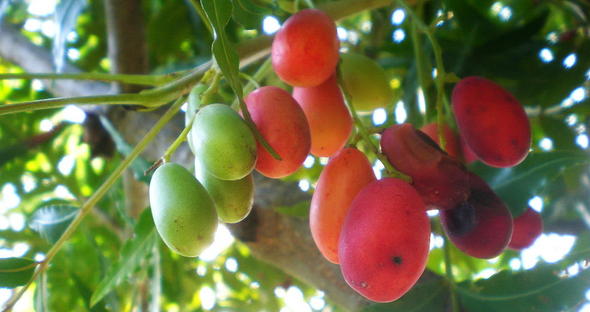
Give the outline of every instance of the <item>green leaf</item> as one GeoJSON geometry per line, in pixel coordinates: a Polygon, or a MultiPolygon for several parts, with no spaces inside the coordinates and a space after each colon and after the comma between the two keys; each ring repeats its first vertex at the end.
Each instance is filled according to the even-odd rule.
{"type": "Polygon", "coordinates": [[[4,258],[0,260],[0,287],[13,288],[24,285],[30,280],[34,272],[37,263],[33,260],[25,258],[4,258]]]}
{"type": "Polygon", "coordinates": [[[280,213],[285,215],[298,217],[307,218],[309,215],[310,201],[303,201],[296,204],[289,206],[285,206],[275,207],[276,211],[280,213]]]}
{"type": "Polygon", "coordinates": [[[449,291],[442,280],[436,280],[421,283],[416,285],[405,295],[395,302],[383,304],[373,304],[362,310],[363,312],[419,312],[444,311],[449,291]]]}
{"type": "Polygon", "coordinates": [[[537,153],[533,153],[529,154],[526,160],[516,167],[499,169],[489,167],[480,163],[474,165],[471,169],[486,180],[503,200],[507,204],[513,215],[518,216],[527,208],[529,199],[533,196],[538,194],[542,189],[555,179],[564,169],[587,164],[590,162],[590,158],[583,151],[553,151],[555,152],[537,153]]]}
{"type": "Polygon", "coordinates": [[[515,273],[507,271],[503,271],[486,280],[482,280],[472,283],[463,283],[459,285],[458,290],[461,302],[467,311],[476,311],[480,312],[497,311],[526,312],[530,311],[543,312],[565,311],[574,307],[584,300],[584,295],[590,282],[590,270],[585,270],[573,277],[559,276],[560,268],[554,265],[540,265],[533,270],[515,273]]]}
{"type": "Polygon", "coordinates": [[[230,0],[202,0],[201,2],[211,25],[215,32],[215,39],[212,45],[212,52],[218,65],[229,84],[240,100],[243,96],[239,72],[239,58],[234,47],[228,39],[225,32],[225,28],[231,17],[232,13],[232,4],[230,0]]]}
{"type": "Polygon", "coordinates": [[[247,29],[254,29],[260,26],[261,16],[270,12],[270,11],[263,7],[259,6],[250,0],[233,0],[233,18],[237,21],[247,29]]]}
{"type": "Polygon", "coordinates": [[[150,209],[146,209],[142,214],[135,228],[135,234],[134,238],[126,242],[121,251],[119,261],[111,265],[109,270],[106,275],[99,284],[93,294],[91,300],[91,306],[95,305],[128,275],[134,272],[149,255],[156,240],[156,234],[150,209]]]}
{"type": "Polygon", "coordinates": [[[46,240],[51,243],[56,243],[69,225],[79,212],[77,207],[69,205],[46,205],[36,209],[31,218],[30,225],[31,228],[36,231],[46,240]]]}

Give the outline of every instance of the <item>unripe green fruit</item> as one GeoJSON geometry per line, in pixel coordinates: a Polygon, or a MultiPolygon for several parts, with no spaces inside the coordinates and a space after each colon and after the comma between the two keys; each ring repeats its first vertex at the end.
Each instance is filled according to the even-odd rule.
{"type": "Polygon", "coordinates": [[[240,115],[228,106],[221,104],[212,104],[204,107],[197,112],[191,131],[191,137],[196,156],[210,174],[219,179],[226,180],[238,180],[244,178],[253,170],[256,163],[257,152],[256,141],[252,132],[240,115]]]}
{"type": "Polygon", "coordinates": [[[236,223],[247,217],[251,210],[253,204],[254,188],[253,176],[250,174],[243,178],[235,181],[221,180],[216,178],[203,169],[197,160],[195,163],[195,175],[205,188],[213,199],[219,220],[225,223],[236,223]]]}
{"type": "Polygon", "coordinates": [[[375,61],[363,55],[354,53],[341,54],[341,63],[340,68],[342,75],[344,85],[351,98],[351,103],[358,112],[369,112],[377,108],[384,108],[392,102],[393,98],[393,93],[391,88],[389,87],[388,80],[384,71],[375,61]]]}
{"type": "MultiPolygon", "coordinates": [[[[191,91],[188,98],[187,102],[187,106],[185,114],[185,126],[188,126],[191,121],[195,115],[201,104],[200,101],[200,96],[207,88],[207,86],[203,84],[197,84],[191,91]]],[[[187,141],[192,152],[194,153],[194,148],[192,142],[192,138],[190,130],[187,136],[187,141]]]]}
{"type": "Polygon", "coordinates": [[[181,255],[188,257],[197,257],[202,250],[210,245],[213,241],[218,222],[213,201],[205,189],[190,172],[180,165],[173,163],[166,163],[156,170],[150,182],[149,191],[149,196],[154,222],[158,233],[169,248],[181,255]]]}

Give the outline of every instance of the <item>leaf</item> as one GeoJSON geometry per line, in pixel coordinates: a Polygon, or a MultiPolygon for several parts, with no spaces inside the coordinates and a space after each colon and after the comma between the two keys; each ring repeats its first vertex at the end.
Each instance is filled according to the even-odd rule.
{"type": "Polygon", "coordinates": [[[584,295],[590,282],[590,270],[581,271],[578,275],[569,278],[559,276],[560,269],[558,265],[540,265],[533,270],[515,273],[508,271],[503,271],[488,279],[475,282],[459,284],[458,291],[462,303],[467,311],[476,311],[480,312],[497,311],[526,312],[530,311],[543,312],[565,311],[574,307],[584,300],[584,295]]]}
{"type": "MultiPolygon", "coordinates": [[[[102,124],[107,131],[111,136],[115,144],[118,151],[125,156],[128,156],[131,152],[133,148],[130,144],[127,143],[123,137],[106,117],[100,115],[100,120],[102,124]]],[[[142,182],[149,183],[150,177],[144,174],[147,170],[147,169],[151,167],[151,163],[141,157],[137,157],[130,166],[134,174],[135,179],[142,182]]]]}
{"type": "Polygon", "coordinates": [[[45,239],[50,243],[54,243],[58,240],[74,218],[75,218],[79,211],[77,207],[69,205],[46,205],[36,209],[31,218],[30,225],[31,228],[36,231],[45,239]]]}
{"type": "Polygon", "coordinates": [[[30,280],[34,272],[37,263],[33,260],[25,258],[4,258],[0,260],[0,287],[13,288],[24,285],[30,280]]]}
{"type": "Polygon", "coordinates": [[[270,11],[263,7],[259,6],[250,0],[232,0],[233,4],[233,18],[247,29],[253,29],[257,28],[260,24],[261,16],[270,12],[270,11]]]}
{"type": "Polygon", "coordinates": [[[449,291],[442,280],[437,280],[420,283],[416,285],[405,295],[395,302],[383,304],[373,304],[362,310],[364,312],[419,312],[444,311],[449,291]]]}
{"type": "Polygon", "coordinates": [[[285,206],[275,207],[276,211],[280,213],[285,215],[298,217],[307,218],[309,215],[310,201],[303,201],[296,204],[289,206],[285,206]]]}
{"type": "Polygon", "coordinates": [[[518,216],[527,208],[529,199],[540,192],[547,185],[555,179],[564,169],[587,164],[590,162],[590,158],[584,152],[578,151],[553,151],[555,152],[537,153],[532,153],[519,165],[515,167],[498,169],[489,167],[480,163],[474,165],[471,169],[486,180],[503,200],[507,204],[513,215],[518,216]]]}
{"type": "Polygon", "coordinates": [[[152,248],[156,238],[156,234],[150,209],[146,209],[142,214],[135,228],[135,235],[133,239],[127,241],[120,252],[120,258],[118,262],[112,264],[109,270],[97,287],[92,296],[91,301],[91,306],[95,305],[127,276],[135,271],[148,256],[152,252],[152,248]]]}
{"type": "Polygon", "coordinates": [[[66,39],[68,35],[74,28],[78,17],[86,6],[86,0],[61,0],[55,10],[55,17],[57,25],[57,29],[55,38],[53,41],[53,49],[52,49],[54,61],[57,72],[62,72],[65,62],[66,39]]]}
{"type": "Polygon", "coordinates": [[[211,25],[215,32],[215,39],[212,45],[212,52],[219,67],[233,90],[241,101],[243,94],[239,73],[239,59],[235,49],[226,37],[225,28],[231,17],[232,11],[232,4],[230,0],[201,0],[202,4],[211,25]]]}

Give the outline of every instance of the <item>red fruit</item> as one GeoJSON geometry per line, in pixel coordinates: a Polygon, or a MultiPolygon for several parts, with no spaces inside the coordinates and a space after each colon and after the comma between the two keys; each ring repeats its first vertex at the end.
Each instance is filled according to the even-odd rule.
{"type": "Polygon", "coordinates": [[[272,65],[277,75],[285,82],[293,86],[310,87],[319,85],[330,77],[334,72],[339,59],[339,44],[335,22],[328,15],[321,11],[314,9],[305,9],[295,14],[288,19],[277,33],[273,42],[271,52],[272,65]]]}
{"type": "Polygon", "coordinates": [[[414,188],[402,180],[393,178],[386,178],[370,183],[355,197],[344,223],[340,237],[339,248],[339,258],[343,275],[348,284],[356,291],[370,300],[378,302],[388,302],[396,300],[405,294],[416,282],[424,270],[429,249],[430,225],[422,200],[414,188]]]}
{"type": "Polygon", "coordinates": [[[381,147],[383,152],[394,167],[412,178],[412,184],[421,196],[428,209],[451,209],[468,198],[469,192],[469,176],[467,171],[461,163],[445,153],[425,134],[420,131],[415,130],[411,124],[404,124],[400,125],[394,125],[385,130],[381,138],[381,147]]]}
{"type": "Polygon", "coordinates": [[[465,140],[460,138],[461,149],[463,157],[463,159],[466,164],[470,164],[478,160],[477,156],[474,153],[471,149],[465,142],[465,140]]]}
{"type": "Polygon", "coordinates": [[[511,94],[498,85],[491,81],[480,77],[469,77],[461,80],[455,87],[452,96],[453,109],[461,136],[481,161],[491,166],[498,167],[511,167],[520,163],[527,156],[531,142],[531,131],[528,119],[522,106],[511,94]]]}
{"type": "Polygon", "coordinates": [[[282,160],[274,159],[268,151],[258,143],[256,169],[265,176],[272,178],[280,178],[291,174],[299,168],[309,153],[311,140],[309,126],[303,111],[290,94],[284,90],[273,86],[266,86],[258,89],[249,94],[245,99],[246,104],[253,120],[261,134],[280,156],[282,160]]]}
{"type": "Polygon", "coordinates": [[[316,156],[329,157],[344,146],[350,135],[352,128],[352,119],[348,110],[345,105],[343,97],[337,83],[335,75],[333,75],[327,80],[318,86],[309,88],[297,87],[293,88],[293,96],[297,101],[303,110],[306,116],[310,126],[311,136],[311,153],[316,156]]]}
{"type": "Polygon", "coordinates": [[[462,251],[471,256],[479,258],[492,258],[497,256],[504,250],[508,243],[512,234],[512,220],[511,213],[499,197],[490,188],[485,181],[475,174],[470,174],[471,193],[468,200],[458,205],[452,209],[441,211],[441,221],[445,231],[453,243],[462,251]]]}
{"type": "Polygon", "coordinates": [[[532,245],[536,239],[540,236],[543,231],[543,221],[541,215],[533,209],[529,207],[523,214],[513,220],[513,230],[512,237],[508,245],[509,248],[516,250],[521,250],[532,245]]]}
{"type": "Polygon", "coordinates": [[[376,179],[370,163],[364,154],[355,148],[346,148],[341,150],[332,157],[321,173],[310,206],[310,227],[313,238],[318,248],[325,258],[331,262],[338,264],[338,243],[341,230],[345,218],[349,210],[352,201],[362,188],[376,179]]]}
{"type": "MultiPolygon", "coordinates": [[[[445,150],[449,155],[456,159],[461,159],[460,149],[458,136],[455,133],[448,125],[444,124],[443,127],[443,131],[446,143],[445,150]]],[[[438,124],[434,122],[421,127],[423,128],[419,129],[426,134],[434,141],[440,146],[438,131],[438,124]]]]}

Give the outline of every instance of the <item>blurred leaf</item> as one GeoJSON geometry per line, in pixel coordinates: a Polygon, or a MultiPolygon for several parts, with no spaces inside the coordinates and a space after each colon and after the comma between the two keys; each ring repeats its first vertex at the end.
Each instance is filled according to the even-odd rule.
{"type": "Polygon", "coordinates": [[[254,29],[260,26],[261,16],[270,12],[270,10],[260,6],[250,0],[232,0],[233,4],[233,18],[237,21],[247,29],[254,29]]]}
{"type": "Polygon", "coordinates": [[[148,256],[152,252],[152,248],[156,238],[156,233],[150,209],[145,209],[141,216],[135,228],[135,234],[134,238],[126,242],[121,251],[119,261],[111,265],[109,270],[106,275],[99,284],[93,294],[91,300],[91,306],[95,306],[101,299],[124,279],[128,275],[134,272],[148,256]]]}
{"type": "Polygon", "coordinates": [[[202,0],[201,2],[211,24],[215,31],[215,39],[212,45],[212,51],[218,65],[229,84],[240,100],[243,96],[243,92],[239,75],[239,59],[235,49],[226,37],[225,28],[231,17],[232,11],[232,4],[230,0],[202,0]]]}
{"type": "Polygon", "coordinates": [[[421,312],[444,311],[449,294],[448,295],[449,290],[446,286],[445,282],[441,280],[436,280],[417,284],[407,293],[395,302],[383,304],[373,304],[362,310],[364,312],[421,312]]]}
{"type": "Polygon", "coordinates": [[[507,204],[513,215],[518,216],[528,207],[528,200],[533,196],[539,194],[545,186],[551,182],[567,167],[574,167],[584,165],[590,163],[590,159],[587,154],[581,151],[554,151],[543,153],[539,152],[530,154],[522,163],[515,167],[498,169],[499,168],[492,168],[480,163],[475,164],[471,169],[486,180],[503,200],[507,204]]]}
{"type": "Polygon", "coordinates": [[[285,215],[297,217],[307,218],[309,215],[310,201],[303,201],[296,204],[289,206],[284,206],[276,207],[275,210],[280,213],[285,215]]]}
{"type": "Polygon", "coordinates": [[[57,22],[56,33],[53,42],[53,57],[57,72],[61,72],[64,66],[66,45],[66,40],[69,33],[73,31],[78,17],[86,6],[86,0],[61,0],[54,10],[55,18],[57,22]]]}
{"type": "Polygon", "coordinates": [[[69,205],[47,205],[39,208],[34,212],[31,218],[30,225],[31,228],[36,231],[46,240],[51,243],[55,243],[61,236],[73,219],[75,218],[79,211],[77,207],[69,205]]]}
{"type": "Polygon", "coordinates": [[[4,258],[0,260],[0,287],[13,288],[26,284],[31,278],[34,272],[37,263],[33,260],[25,258],[4,258]]]}
{"type": "Polygon", "coordinates": [[[565,311],[576,307],[584,299],[584,295],[590,283],[590,270],[585,270],[573,277],[559,276],[560,268],[554,265],[539,265],[532,270],[515,273],[507,271],[503,271],[485,280],[481,280],[473,283],[461,283],[458,288],[460,299],[467,311],[489,312],[496,311],[525,312],[534,311],[543,312],[565,311]]]}

